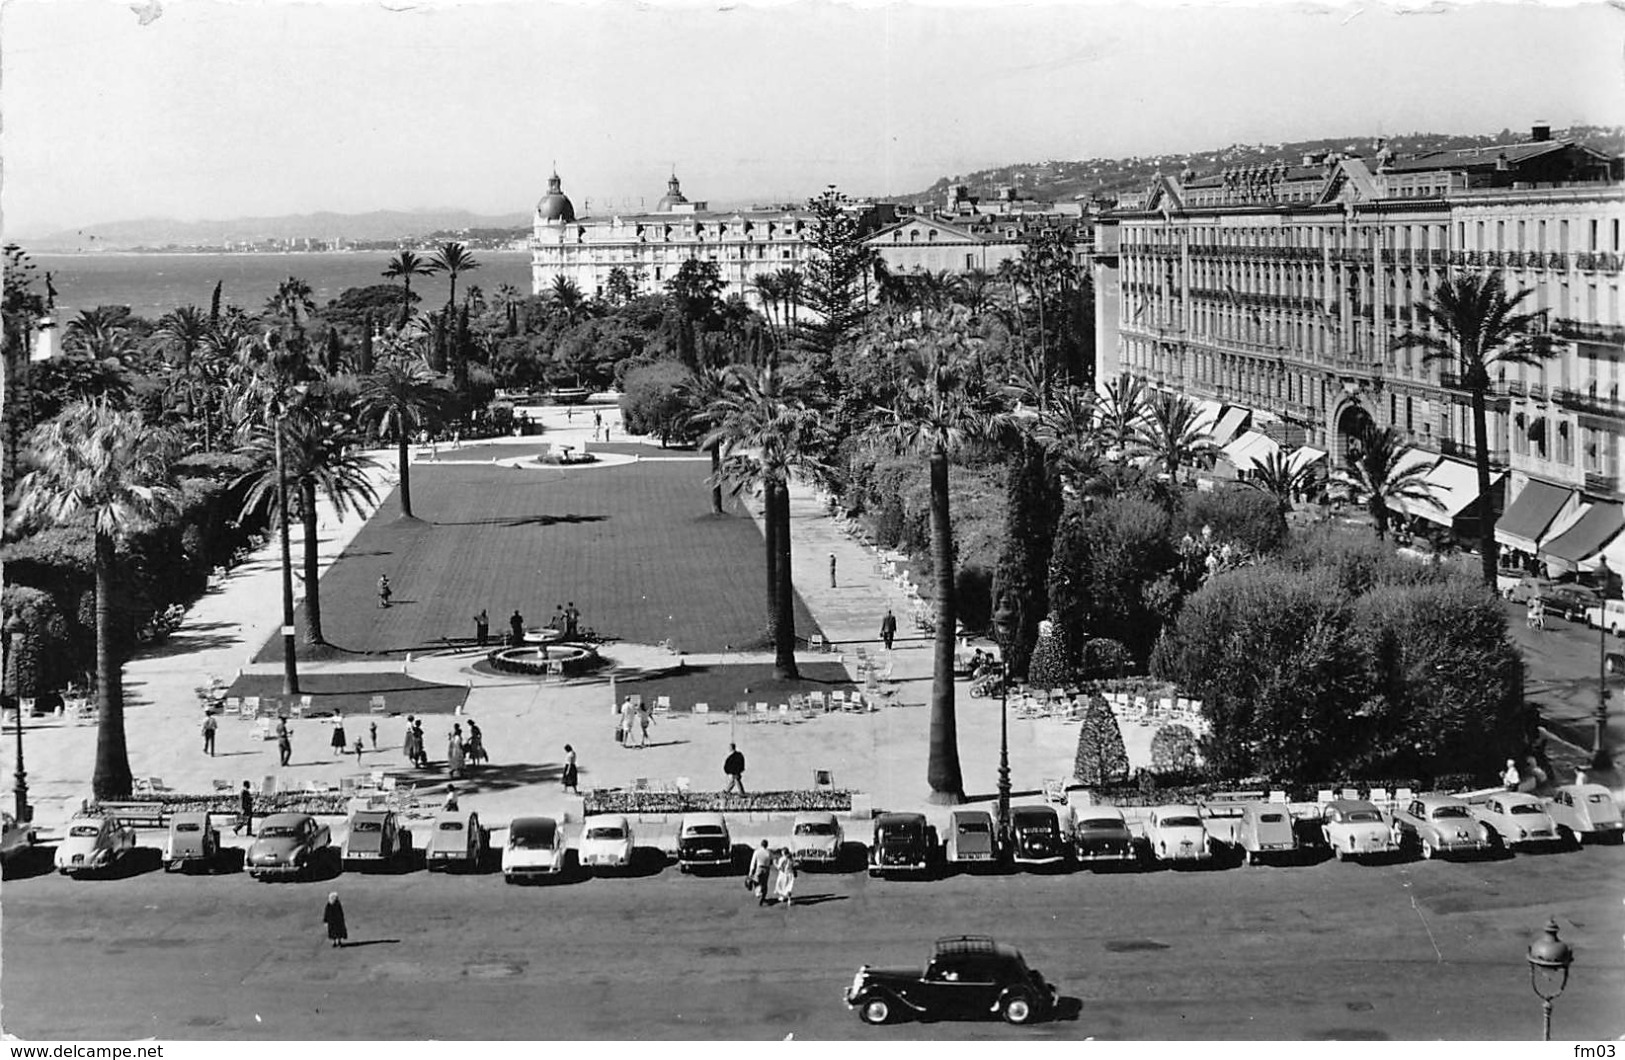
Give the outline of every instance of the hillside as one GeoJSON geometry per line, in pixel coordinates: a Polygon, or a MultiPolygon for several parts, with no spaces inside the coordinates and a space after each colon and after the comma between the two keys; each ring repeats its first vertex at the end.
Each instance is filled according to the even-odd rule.
{"type": "Polygon", "coordinates": [[[414,239],[438,232],[461,232],[473,229],[525,229],[531,224],[529,214],[482,215],[463,210],[396,211],[382,210],[359,214],[319,213],[224,220],[188,221],[160,218],[113,222],[59,232],[29,241],[30,248],[37,251],[114,249],[175,246],[218,247],[226,245],[306,240],[367,243],[414,239]]]}

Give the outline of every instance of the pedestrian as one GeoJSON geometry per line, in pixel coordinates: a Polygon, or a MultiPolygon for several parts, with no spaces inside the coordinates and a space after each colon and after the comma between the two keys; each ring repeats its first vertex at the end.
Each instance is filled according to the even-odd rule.
{"type": "Polygon", "coordinates": [[[1517,791],[1520,780],[1520,775],[1514,759],[1508,757],[1501,779],[1508,791],[1517,791]]]}
{"type": "Polygon", "coordinates": [[[567,621],[563,604],[557,604],[553,615],[549,618],[548,627],[558,631],[562,636],[566,629],[567,621]]]}
{"type": "Polygon", "coordinates": [[[379,608],[389,608],[391,605],[392,589],[388,579],[387,574],[381,574],[377,584],[377,589],[379,604],[379,608]]]}
{"type": "Polygon", "coordinates": [[[566,757],[562,777],[562,790],[579,795],[578,784],[579,779],[576,755],[571,744],[565,744],[564,749],[566,757]]]}
{"type": "Polygon", "coordinates": [[[517,607],[509,618],[510,634],[510,646],[518,647],[523,643],[524,627],[524,619],[517,607]]]}
{"type": "Polygon", "coordinates": [[[640,728],[640,748],[648,746],[649,734],[649,729],[652,723],[652,707],[647,704],[640,704],[638,711],[638,721],[640,728]]]}
{"type": "Polygon", "coordinates": [[[417,764],[416,755],[413,744],[414,739],[413,716],[408,715],[406,720],[407,724],[402,746],[402,752],[411,764],[415,766],[417,764]]]}
{"type": "Polygon", "coordinates": [[[756,893],[759,906],[767,906],[768,880],[773,861],[773,857],[767,839],[763,839],[759,847],[752,854],[747,875],[747,887],[756,893]]]}
{"type": "Polygon", "coordinates": [[[253,836],[252,825],[253,797],[250,781],[244,780],[239,795],[239,815],[233,830],[235,835],[246,829],[248,835],[253,836]]]}
{"type": "Polygon", "coordinates": [[[783,848],[775,865],[775,874],[774,889],[776,899],[787,908],[793,905],[793,895],[797,874],[794,860],[789,849],[783,848]]]}
{"type": "Polygon", "coordinates": [[[280,727],[278,738],[278,744],[280,765],[285,767],[291,764],[291,734],[285,724],[280,727]]]}
{"type": "Polygon", "coordinates": [[[345,913],[336,891],[329,894],[324,912],[323,919],[331,945],[336,948],[343,947],[348,937],[345,913]]]}
{"type": "Polygon", "coordinates": [[[830,588],[837,588],[837,557],[832,551],[829,555],[829,576],[830,588]]]}
{"type": "Polygon", "coordinates": [[[483,764],[489,760],[483,744],[483,734],[474,719],[468,719],[468,738],[466,742],[466,751],[468,759],[471,764],[483,764]]]}
{"type": "Polygon", "coordinates": [[[621,725],[623,733],[623,745],[627,747],[633,746],[633,737],[639,706],[630,695],[623,704],[621,725]]]}
{"type": "Polygon", "coordinates": [[[336,756],[341,757],[347,751],[349,746],[343,725],[342,716],[336,713],[330,743],[336,756]]]}
{"type": "Polygon", "coordinates": [[[454,785],[448,784],[446,791],[446,797],[443,806],[443,811],[448,812],[459,811],[458,791],[454,785]]]}
{"type": "Polygon", "coordinates": [[[428,759],[426,753],[422,719],[418,718],[413,724],[413,739],[419,768],[425,768],[428,764],[428,759]]]}
{"type": "Polygon", "coordinates": [[[602,415],[600,411],[595,410],[593,415],[594,431],[594,435],[596,439],[599,430],[602,425],[602,415]]]}
{"type": "Polygon", "coordinates": [[[578,635],[580,613],[573,601],[570,600],[564,612],[565,628],[565,635],[567,639],[574,640],[578,635]]]}
{"type": "Polygon", "coordinates": [[[487,645],[489,633],[489,620],[486,610],[482,608],[473,618],[475,626],[477,645],[483,647],[487,645]]]}
{"type": "Polygon", "coordinates": [[[880,636],[887,651],[892,649],[897,627],[897,622],[892,610],[888,607],[881,623],[880,630],[880,636]]]}
{"type": "Polygon", "coordinates": [[[205,753],[212,757],[216,752],[215,747],[217,724],[215,717],[211,714],[206,714],[202,727],[203,747],[205,753]]]}
{"type": "Polygon", "coordinates": [[[353,750],[357,758],[358,768],[362,765],[364,746],[363,738],[358,735],[355,739],[353,746],[353,750]]]}
{"type": "Polygon", "coordinates": [[[460,726],[454,725],[453,729],[448,738],[448,775],[454,778],[461,777],[464,767],[465,749],[460,726]]]}
{"type": "Polygon", "coordinates": [[[741,778],[745,770],[745,758],[735,745],[730,743],[730,752],[725,759],[724,766],[724,772],[729,778],[729,783],[724,793],[730,793],[737,789],[740,794],[747,794],[741,778]]]}
{"type": "Polygon", "coordinates": [[[377,725],[376,721],[369,721],[369,734],[372,751],[376,752],[378,747],[377,734],[377,725]]]}

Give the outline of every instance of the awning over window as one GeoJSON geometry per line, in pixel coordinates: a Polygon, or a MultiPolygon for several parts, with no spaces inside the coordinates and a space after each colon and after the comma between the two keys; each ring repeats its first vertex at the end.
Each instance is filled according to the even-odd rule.
{"type": "Polygon", "coordinates": [[[1531,478],[1505,511],[1496,526],[1495,537],[1499,544],[1533,555],[1537,553],[1539,542],[1563,510],[1579,497],[1572,490],[1531,478]]]}
{"type": "Polygon", "coordinates": [[[1544,543],[1540,549],[1539,557],[1566,569],[1576,569],[1586,561],[1592,561],[1625,527],[1625,505],[1609,502],[1594,502],[1581,518],[1565,531],[1544,543]]]}
{"type": "Polygon", "coordinates": [[[1328,454],[1324,451],[1305,445],[1293,451],[1288,458],[1288,465],[1291,470],[1296,471],[1320,461],[1326,460],[1328,454]]]}
{"type": "MultiPolygon", "coordinates": [[[[1426,505],[1419,505],[1418,515],[1447,526],[1479,497],[1476,466],[1457,460],[1442,458],[1428,474],[1427,481],[1434,489],[1434,495],[1443,507],[1436,508],[1426,505]]],[[[1496,472],[1491,475],[1491,488],[1504,477],[1504,473],[1496,472]]]]}
{"type": "Polygon", "coordinates": [[[1218,422],[1212,433],[1212,439],[1215,445],[1223,447],[1230,443],[1247,419],[1250,410],[1241,407],[1231,406],[1219,417],[1218,422]]]}
{"type": "Polygon", "coordinates": [[[1239,473],[1254,471],[1259,462],[1267,459],[1271,454],[1280,453],[1278,444],[1265,435],[1250,430],[1223,448],[1223,455],[1239,473]]]}

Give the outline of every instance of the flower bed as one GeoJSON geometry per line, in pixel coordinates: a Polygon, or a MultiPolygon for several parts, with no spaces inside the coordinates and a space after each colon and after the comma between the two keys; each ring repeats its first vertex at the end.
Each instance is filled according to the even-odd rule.
{"type": "Polygon", "coordinates": [[[584,812],[588,814],[678,814],[692,812],[760,813],[817,811],[846,812],[852,808],[852,791],[832,789],[760,792],[744,795],[715,792],[658,792],[593,789],[584,796],[584,812]]]}
{"type": "MultiPolygon", "coordinates": [[[[253,797],[255,816],[282,812],[303,813],[318,815],[341,816],[347,813],[351,794],[336,792],[313,793],[307,792],[280,792],[266,796],[256,792],[253,797]]],[[[208,795],[168,792],[150,795],[133,795],[128,799],[112,801],[162,805],[166,815],[190,812],[207,812],[234,817],[238,812],[240,795],[235,791],[208,795]]],[[[90,812],[98,812],[99,804],[93,801],[87,807],[90,812]]]]}

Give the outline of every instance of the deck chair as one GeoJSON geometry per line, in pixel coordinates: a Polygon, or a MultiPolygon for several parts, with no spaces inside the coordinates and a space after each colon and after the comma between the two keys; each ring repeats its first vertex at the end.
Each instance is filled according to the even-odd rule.
{"type": "Polygon", "coordinates": [[[1287,804],[1288,800],[1285,790],[1271,790],[1268,794],[1268,801],[1273,804],[1287,804]]]}
{"type": "Polygon", "coordinates": [[[242,717],[243,704],[242,697],[226,697],[223,701],[223,713],[227,715],[242,717]]]}
{"type": "Polygon", "coordinates": [[[677,793],[686,795],[689,792],[692,780],[686,776],[677,776],[674,781],[674,788],[677,793]]]}
{"type": "Polygon", "coordinates": [[[833,788],[833,775],[831,770],[814,768],[812,771],[813,775],[813,786],[815,789],[820,788],[833,788]]]}
{"type": "Polygon", "coordinates": [[[792,721],[791,710],[789,705],[780,703],[777,708],[777,711],[780,721],[784,723],[788,723],[792,721]]]}
{"type": "Polygon", "coordinates": [[[1359,799],[1359,793],[1357,789],[1350,787],[1341,788],[1340,796],[1342,799],[1351,801],[1359,799]]]}
{"type": "Polygon", "coordinates": [[[1391,793],[1387,790],[1382,788],[1372,788],[1369,794],[1369,801],[1378,806],[1385,806],[1389,804],[1393,801],[1391,793]]]}
{"type": "Polygon", "coordinates": [[[361,787],[359,778],[352,776],[345,776],[340,778],[340,793],[347,796],[354,796],[361,787]]]}
{"type": "Polygon", "coordinates": [[[150,783],[146,778],[133,778],[132,785],[132,792],[136,795],[148,795],[152,794],[150,783]]]}
{"type": "Polygon", "coordinates": [[[696,715],[709,715],[710,711],[710,707],[708,703],[704,702],[698,702],[694,704],[693,713],[696,715]]]}
{"type": "Polygon", "coordinates": [[[660,695],[656,699],[653,709],[653,713],[658,714],[668,714],[671,710],[671,701],[669,695],[660,695]]]}
{"type": "Polygon", "coordinates": [[[1065,782],[1057,778],[1044,779],[1042,787],[1045,802],[1056,805],[1066,805],[1068,801],[1065,782]]]}
{"type": "Polygon", "coordinates": [[[1334,796],[1332,790],[1328,789],[1318,789],[1316,799],[1317,804],[1324,805],[1334,800],[1334,796]]]}
{"type": "Polygon", "coordinates": [[[246,716],[251,717],[256,717],[260,711],[262,702],[261,697],[257,696],[246,696],[242,698],[242,709],[246,716]]]}
{"type": "Polygon", "coordinates": [[[387,711],[387,701],[385,695],[372,695],[369,700],[369,714],[385,714],[387,711]]]}
{"type": "Polygon", "coordinates": [[[836,690],[828,693],[828,698],[831,710],[837,710],[844,709],[846,694],[845,690],[836,690]]]}
{"type": "Polygon", "coordinates": [[[1413,798],[1414,792],[1408,787],[1397,787],[1394,792],[1393,799],[1395,803],[1403,803],[1408,802],[1413,798]]]}
{"type": "Polygon", "coordinates": [[[258,738],[262,740],[270,740],[275,738],[275,733],[269,718],[258,718],[256,721],[255,733],[258,738]]]}
{"type": "Polygon", "coordinates": [[[764,701],[759,701],[755,703],[753,710],[753,716],[755,720],[766,720],[768,712],[769,704],[764,701]]]}
{"type": "Polygon", "coordinates": [[[148,790],[154,793],[163,793],[172,792],[173,790],[165,784],[161,777],[150,777],[147,781],[148,790]]]}

